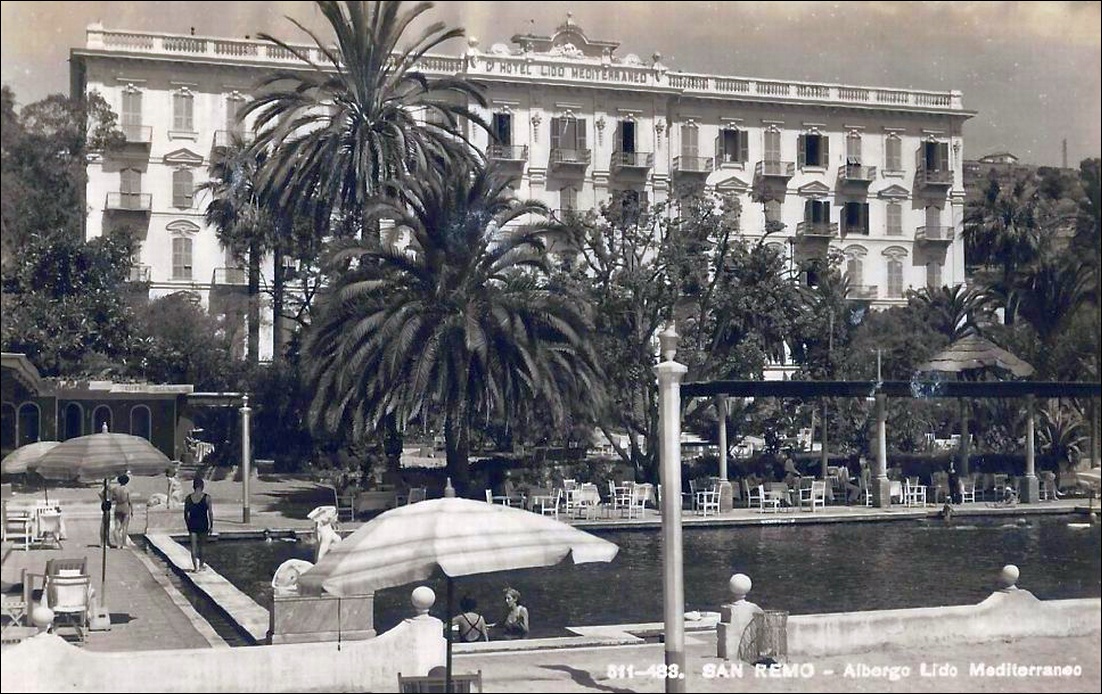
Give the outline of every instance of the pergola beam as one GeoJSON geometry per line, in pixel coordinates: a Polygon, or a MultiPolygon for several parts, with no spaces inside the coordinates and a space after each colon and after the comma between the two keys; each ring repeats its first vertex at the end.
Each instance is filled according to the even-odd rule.
{"type": "Polygon", "coordinates": [[[732,397],[779,397],[783,398],[854,397],[873,397],[878,394],[894,397],[906,397],[922,399],[967,397],[972,398],[1010,398],[1031,395],[1040,398],[1102,398],[1102,382],[982,381],[817,381],[790,381],[724,381],[690,382],[682,384],[681,393],[684,398],[727,396],[732,397]]]}

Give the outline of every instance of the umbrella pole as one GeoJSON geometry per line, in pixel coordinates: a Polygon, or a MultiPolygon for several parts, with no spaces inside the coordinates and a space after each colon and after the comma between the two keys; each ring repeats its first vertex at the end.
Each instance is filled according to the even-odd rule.
{"type": "Polygon", "coordinates": [[[445,683],[445,692],[452,692],[452,631],[451,627],[454,593],[453,577],[448,576],[447,583],[447,609],[445,621],[445,630],[447,641],[445,683]]]}
{"type": "Polygon", "coordinates": [[[106,502],[108,499],[108,480],[104,477],[103,488],[104,498],[102,523],[101,530],[101,549],[102,553],[101,572],[101,582],[100,605],[106,605],[105,593],[107,554],[107,546],[109,542],[110,530],[110,522],[109,511],[106,506],[106,502]]]}

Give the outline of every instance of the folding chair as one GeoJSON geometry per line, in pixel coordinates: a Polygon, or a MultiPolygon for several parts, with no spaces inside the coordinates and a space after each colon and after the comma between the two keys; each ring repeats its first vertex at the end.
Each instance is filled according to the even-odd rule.
{"type": "Polygon", "coordinates": [[[74,629],[77,642],[83,645],[89,625],[89,612],[91,605],[91,591],[90,576],[84,574],[80,575],[65,575],[47,576],[46,589],[46,601],[49,607],[54,613],[54,633],[62,626],[70,626],[74,629]]]}
{"type": "Polygon", "coordinates": [[[21,549],[29,552],[34,538],[34,520],[30,512],[8,512],[4,519],[4,539],[13,543],[13,549],[21,549]]]}

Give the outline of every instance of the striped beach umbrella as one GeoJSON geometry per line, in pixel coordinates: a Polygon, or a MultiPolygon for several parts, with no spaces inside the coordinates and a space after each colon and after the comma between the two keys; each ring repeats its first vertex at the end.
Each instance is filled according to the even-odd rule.
{"type": "MultiPolygon", "coordinates": [[[[610,562],[620,549],[613,543],[554,519],[517,508],[455,497],[429,500],[406,505],[383,513],[332,547],[316,565],[301,575],[298,585],[303,593],[321,590],[339,596],[360,595],[429,578],[439,569],[448,577],[447,614],[450,620],[453,611],[454,577],[508,570],[553,566],[570,555],[575,563],[610,562]]],[[[445,680],[450,684],[451,664],[451,631],[449,627],[445,680]]]]}
{"type": "Polygon", "coordinates": [[[73,438],[58,444],[28,466],[32,471],[49,480],[86,482],[103,480],[124,473],[141,476],[161,475],[171,464],[170,459],[144,438],[127,434],[106,432],[73,438]]]}
{"type": "Polygon", "coordinates": [[[39,441],[19,447],[11,452],[0,461],[0,474],[9,475],[22,474],[28,472],[28,465],[36,462],[47,452],[58,445],[59,441],[39,441]]]}

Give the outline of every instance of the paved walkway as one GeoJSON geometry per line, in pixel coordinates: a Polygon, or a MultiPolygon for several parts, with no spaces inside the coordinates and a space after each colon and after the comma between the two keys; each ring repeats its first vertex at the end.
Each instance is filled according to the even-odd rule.
{"type": "MultiPolygon", "coordinates": [[[[715,658],[714,632],[687,637],[688,691],[728,691],[746,688],[767,691],[1100,691],[1098,637],[1068,639],[1027,639],[1011,643],[977,644],[965,649],[925,649],[920,653],[881,653],[815,660],[802,666],[813,668],[814,677],[776,679],[758,677],[747,667],[740,682],[725,677],[705,678],[704,674],[726,675],[715,658]],[[971,662],[1081,665],[1081,677],[977,677],[966,674],[971,662]],[[893,682],[878,677],[846,678],[840,675],[846,664],[910,666],[910,676],[893,682]],[[922,662],[956,664],[957,678],[920,677],[919,667],[922,662]]],[[[91,633],[86,646],[89,650],[106,651],[225,647],[223,642],[172,585],[183,578],[166,576],[162,562],[138,548],[107,550],[106,601],[112,617],[112,630],[91,633]]],[[[458,670],[483,669],[486,691],[663,691],[663,680],[644,676],[624,677],[627,666],[634,665],[637,672],[664,661],[661,644],[501,653],[460,654],[456,660],[458,670]],[[609,666],[625,667],[610,673],[609,666]]],[[[258,532],[264,529],[308,529],[312,525],[305,515],[317,505],[333,503],[332,491],[320,484],[294,479],[252,480],[250,487],[250,523],[242,522],[241,483],[230,480],[210,482],[207,487],[215,501],[216,529],[219,533],[258,532]]],[[[86,556],[98,592],[102,565],[98,537],[100,512],[93,488],[51,489],[50,498],[63,506],[69,536],[61,550],[37,548],[25,553],[4,542],[0,576],[6,586],[20,581],[20,569],[42,572],[49,557],[86,556]]],[[[877,520],[937,513],[933,506],[923,510],[895,508],[884,510],[855,507],[828,507],[825,512],[762,515],[743,508],[705,520],[685,511],[686,523],[731,524],[877,520]]],[[[132,531],[184,532],[182,513],[179,509],[149,511],[138,501],[132,531]]],[[[979,504],[961,508],[959,513],[999,513],[1070,512],[1085,505],[1085,499],[1065,500],[1002,510],[979,504]]],[[[164,490],[164,478],[136,478],[131,484],[136,500],[164,490]]],[[[37,492],[18,494],[8,502],[12,508],[34,504],[42,496],[37,492]]],[[[646,525],[660,522],[652,511],[643,521],[596,521],[601,525],[646,525]]]]}

